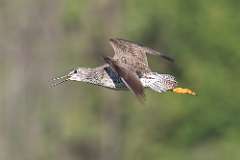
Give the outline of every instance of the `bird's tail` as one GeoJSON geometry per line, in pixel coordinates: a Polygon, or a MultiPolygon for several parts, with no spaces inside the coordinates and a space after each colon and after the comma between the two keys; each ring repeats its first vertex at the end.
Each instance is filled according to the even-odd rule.
{"type": "Polygon", "coordinates": [[[151,88],[151,89],[160,93],[168,91],[172,91],[173,93],[180,94],[187,94],[195,96],[196,94],[195,92],[190,89],[186,88],[177,87],[178,85],[178,84],[174,76],[167,74],[159,74],[155,72],[151,72],[144,76],[147,78],[141,79],[141,80],[144,86],[147,87],[151,88]]]}
{"type": "Polygon", "coordinates": [[[141,79],[141,80],[144,86],[148,87],[160,93],[165,92],[171,90],[173,90],[177,85],[177,83],[174,76],[167,74],[159,74],[155,72],[151,72],[144,76],[147,78],[141,79]]]}

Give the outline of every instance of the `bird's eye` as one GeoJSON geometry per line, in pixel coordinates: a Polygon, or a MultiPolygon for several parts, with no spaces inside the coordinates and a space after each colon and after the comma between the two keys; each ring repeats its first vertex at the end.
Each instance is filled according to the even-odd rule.
{"type": "Polygon", "coordinates": [[[77,73],[77,69],[75,69],[74,72],[75,75],[77,73]]]}

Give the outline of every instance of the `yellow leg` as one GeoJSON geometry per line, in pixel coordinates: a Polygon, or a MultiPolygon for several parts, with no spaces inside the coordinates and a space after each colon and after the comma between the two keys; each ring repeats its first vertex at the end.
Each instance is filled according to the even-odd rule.
{"type": "Polygon", "coordinates": [[[189,94],[195,96],[196,96],[196,93],[193,91],[187,88],[176,87],[178,88],[174,88],[172,91],[177,94],[189,94]]]}

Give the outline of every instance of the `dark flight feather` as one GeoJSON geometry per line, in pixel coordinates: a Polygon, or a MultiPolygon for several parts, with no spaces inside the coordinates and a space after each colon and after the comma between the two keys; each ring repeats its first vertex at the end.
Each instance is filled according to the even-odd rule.
{"type": "Polygon", "coordinates": [[[108,57],[104,57],[104,59],[112,68],[121,78],[122,80],[125,84],[135,95],[141,99],[144,97],[144,87],[143,87],[141,82],[137,74],[133,71],[124,66],[124,65],[117,62],[112,59],[113,58],[108,57]]]}

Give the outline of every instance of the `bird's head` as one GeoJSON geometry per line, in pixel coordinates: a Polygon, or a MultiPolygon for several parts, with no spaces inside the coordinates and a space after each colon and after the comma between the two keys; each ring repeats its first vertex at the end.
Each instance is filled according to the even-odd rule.
{"type": "Polygon", "coordinates": [[[88,71],[90,70],[86,68],[77,68],[70,71],[70,72],[62,76],[58,77],[52,79],[51,87],[55,87],[56,86],[64,83],[65,82],[70,80],[75,81],[84,81],[82,80],[86,79],[87,73],[89,73],[88,71]]]}

